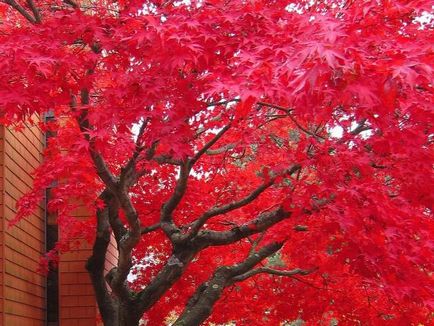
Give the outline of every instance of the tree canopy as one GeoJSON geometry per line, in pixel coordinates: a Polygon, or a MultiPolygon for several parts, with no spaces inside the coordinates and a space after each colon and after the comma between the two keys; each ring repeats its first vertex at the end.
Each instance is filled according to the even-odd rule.
{"type": "Polygon", "coordinates": [[[159,325],[171,318],[176,326],[232,322],[238,325],[274,325],[299,319],[313,325],[333,321],[348,325],[406,325],[432,322],[433,294],[433,93],[434,33],[429,17],[433,3],[425,0],[307,1],[254,0],[158,1],[0,0],[0,117],[3,124],[17,128],[33,122],[52,135],[45,151],[43,164],[36,170],[34,190],[20,200],[17,221],[28,216],[43,199],[43,190],[53,185],[48,208],[55,213],[63,235],[54,252],[47,254],[49,259],[73,247],[77,238],[87,238],[93,245],[93,254],[87,263],[104,325],[137,325],[141,317],[151,325],[159,325]],[[112,233],[120,256],[117,264],[104,279],[104,259],[112,233]],[[83,204],[95,216],[88,221],[75,220],[73,211],[83,204]],[[53,112],[56,120],[40,121],[46,112],[53,112]]]}

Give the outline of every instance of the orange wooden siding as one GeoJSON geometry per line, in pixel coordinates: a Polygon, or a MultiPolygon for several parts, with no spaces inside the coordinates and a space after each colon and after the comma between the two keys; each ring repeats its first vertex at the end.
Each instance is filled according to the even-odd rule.
{"type": "Polygon", "coordinates": [[[2,292],[3,296],[2,313],[2,324],[6,326],[25,325],[43,325],[45,317],[45,278],[36,272],[39,265],[39,259],[44,252],[45,244],[44,219],[43,208],[39,207],[31,216],[19,222],[12,228],[8,228],[8,222],[15,218],[16,210],[16,202],[22,195],[30,190],[32,186],[32,172],[40,163],[42,159],[43,139],[42,134],[36,125],[25,129],[21,134],[10,129],[2,127],[1,145],[2,149],[1,155],[2,167],[1,179],[2,195],[1,203],[2,219],[2,292]]]}
{"type": "MultiPolygon", "coordinates": [[[[44,277],[37,273],[40,258],[45,252],[45,216],[42,205],[29,217],[19,222],[16,226],[9,228],[7,223],[15,217],[17,200],[32,187],[32,173],[42,160],[43,140],[43,135],[37,126],[26,128],[23,133],[18,133],[0,125],[0,326],[45,326],[45,291],[46,281],[44,277]]],[[[59,326],[88,326],[97,325],[97,308],[90,279],[84,265],[91,253],[91,245],[83,241],[80,249],[62,255],[59,264],[59,326]]],[[[107,256],[106,273],[117,263],[117,253],[114,238],[112,239],[107,256]]],[[[78,209],[75,216],[80,219],[89,217],[89,212],[83,209],[78,209]]],[[[59,236],[62,236],[62,230],[59,230],[59,236]]]]}
{"type": "Polygon", "coordinates": [[[3,289],[4,285],[4,262],[3,255],[4,257],[3,248],[3,241],[4,237],[3,233],[4,217],[4,207],[3,205],[4,201],[3,196],[4,190],[3,183],[4,167],[3,160],[4,162],[3,156],[4,157],[3,153],[4,147],[4,127],[0,125],[0,326],[4,325],[4,315],[3,311],[4,301],[4,293],[3,289]]]}
{"type": "Polygon", "coordinates": [[[59,297],[60,326],[88,326],[95,325],[97,316],[96,303],[94,298],[93,291],[89,276],[85,269],[85,263],[90,254],[89,246],[83,242],[81,250],[75,250],[69,253],[62,255],[59,267],[59,297]]]}
{"type": "MultiPolygon", "coordinates": [[[[98,315],[98,310],[93,292],[93,288],[88,274],[85,268],[86,261],[92,252],[92,245],[83,240],[79,249],[62,255],[59,265],[59,283],[60,297],[59,301],[60,309],[60,326],[84,326],[97,325],[98,315]]],[[[105,268],[107,272],[117,263],[117,251],[114,238],[113,236],[108,250],[106,264],[105,268]]],[[[75,217],[79,219],[88,219],[91,215],[85,209],[81,208],[74,213],[75,217]]],[[[60,229],[59,235],[62,234],[60,229]]]]}
{"type": "Polygon", "coordinates": [[[112,233],[111,240],[110,245],[109,245],[106,257],[105,270],[106,273],[108,273],[112,268],[116,266],[118,257],[118,253],[115,239],[113,234],[112,233]]]}
{"type": "MultiPolygon", "coordinates": [[[[96,303],[93,295],[93,291],[90,278],[85,268],[86,261],[91,254],[91,247],[86,241],[82,241],[80,249],[72,251],[61,256],[59,267],[59,297],[60,326],[76,326],[95,325],[96,315],[96,303]]],[[[78,219],[87,219],[91,215],[84,209],[77,209],[74,215],[78,219]]],[[[59,230],[59,237],[62,237],[62,230],[59,230]]]]}
{"type": "MultiPolygon", "coordinates": [[[[111,269],[117,265],[118,257],[118,253],[117,248],[116,241],[113,234],[112,233],[110,244],[106,255],[105,270],[105,274],[107,274],[111,269]]],[[[103,324],[101,323],[96,325],[98,325],[98,326],[103,324]]]]}

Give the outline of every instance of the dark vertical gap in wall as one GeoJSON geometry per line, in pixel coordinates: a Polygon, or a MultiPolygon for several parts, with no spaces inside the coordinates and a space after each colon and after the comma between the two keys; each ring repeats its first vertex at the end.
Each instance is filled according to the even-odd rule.
{"type": "MultiPolygon", "coordinates": [[[[49,263],[49,269],[46,280],[46,294],[45,298],[46,302],[46,326],[59,326],[59,275],[58,266],[52,262],[49,263]]],[[[46,253],[55,248],[56,243],[58,240],[58,227],[55,214],[49,213],[47,208],[50,197],[50,188],[46,189],[45,198],[45,235],[46,253]]],[[[53,112],[47,112],[44,116],[44,121],[46,122],[53,121],[55,118],[53,112]]],[[[45,145],[47,147],[48,139],[54,135],[49,131],[45,133],[45,145]]]]}
{"type": "MultiPolygon", "coordinates": [[[[47,277],[47,293],[46,297],[47,315],[47,326],[57,326],[59,323],[59,275],[57,266],[53,266],[53,264],[50,264],[50,268],[47,277]]],[[[58,239],[58,229],[57,224],[51,224],[49,223],[51,219],[47,217],[46,230],[46,243],[47,251],[53,249],[58,239]]]]}

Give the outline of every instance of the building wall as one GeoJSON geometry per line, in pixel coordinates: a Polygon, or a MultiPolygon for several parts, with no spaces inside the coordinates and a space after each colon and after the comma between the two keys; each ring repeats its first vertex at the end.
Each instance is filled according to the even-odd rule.
{"type": "MultiPolygon", "coordinates": [[[[42,206],[31,216],[19,222],[12,228],[8,228],[8,222],[15,217],[17,200],[32,187],[32,173],[42,160],[42,152],[44,144],[44,138],[42,132],[35,126],[25,129],[23,133],[18,133],[0,125],[0,326],[45,326],[45,313],[46,282],[45,277],[37,273],[40,257],[45,253],[45,214],[42,206]]],[[[97,325],[98,313],[91,283],[85,267],[86,260],[91,255],[91,245],[83,242],[81,248],[61,256],[59,267],[59,326],[88,326],[97,325]]],[[[110,270],[117,261],[117,251],[113,240],[107,256],[106,271],[110,270]]],[[[79,209],[76,213],[77,218],[89,218],[89,213],[83,209],[79,209]]],[[[58,236],[62,235],[61,229],[58,236]]]]}
{"type": "MultiPolygon", "coordinates": [[[[91,247],[87,242],[82,241],[80,249],[72,251],[61,256],[59,267],[59,294],[60,326],[80,326],[95,325],[95,321],[97,316],[97,310],[90,278],[85,268],[86,261],[91,254],[91,247]]],[[[74,215],[79,219],[85,219],[89,217],[89,213],[84,209],[77,209],[74,215]]],[[[62,230],[59,230],[59,236],[62,237],[62,230]]]]}
{"type": "Polygon", "coordinates": [[[10,129],[2,127],[2,144],[3,148],[2,155],[2,211],[3,215],[2,224],[2,254],[3,258],[2,263],[3,271],[2,275],[3,305],[3,324],[8,326],[23,325],[42,325],[45,318],[45,282],[44,277],[36,272],[39,266],[39,260],[45,249],[44,215],[43,208],[39,207],[31,216],[19,222],[13,227],[9,228],[7,223],[15,217],[16,211],[16,201],[33,186],[31,173],[40,163],[42,159],[43,139],[42,134],[37,127],[33,126],[25,129],[21,134],[10,129]]]}
{"type": "MultiPolygon", "coordinates": [[[[78,249],[62,255],[59,266],[59,281],[60,297],[59,301],[60,309],[60,326],[84,326],[97,325],[98,317],[98,310],[94,296],[93,289],[90,278],[85,268],[86,261],[92,253],[92,245],[82,241],[79,251],[78,249]]],[[[108,250],[105,269],[106,273],[117,263],[117,251],[114,237],[112,237],[108,250]]],[[[84,209],[78,209],[75,213],[76,218],[81,219],[85,219],[89,217],[89,213],[84,209]]]]}
{"type": "Polygon", "coordinates": [[[70,252],[62,256],[59,268],[59,283],[60,297],[59,301],[60,309],[60,326],[80,326],[95,325],[95,321],[97,316],[97,311],[91,283],[84,266],[89,255],[88,245],[85,245],[83,249],[70,252]]]}

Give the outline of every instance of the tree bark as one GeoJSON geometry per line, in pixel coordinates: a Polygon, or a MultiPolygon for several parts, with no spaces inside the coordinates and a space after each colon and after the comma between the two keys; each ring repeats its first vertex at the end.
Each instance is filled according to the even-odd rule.
{"type": "Polygon", "coordinates": [[[89,258],[86,264],[86,268],[90,276],[96,297],[96,300],[105,326],[118,326],[115,322],[117,318],[117,307],[116,302],[109,292],[104,277],[104,268],[106,257],[107,249],[109,245],[111,232],[110,233],[109,219],[111,195],[106,191],[101,194],[100,198],[104,201],[106,205],[104,208],[97,211],[97,217],[96,238],[93,247],[92,255],[89,258]]]}
{"type": "Polygon", "coordinates": [[[119,321],[117,326],[138,326],[143,313],[140,313],[138,308],[134,303],[130,302],[124,302],[119,305],[119,309],[118,313],[119,317],[119,321]]]}

